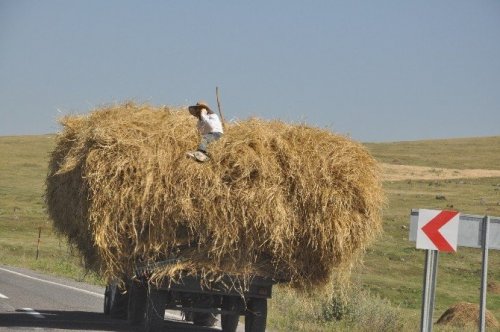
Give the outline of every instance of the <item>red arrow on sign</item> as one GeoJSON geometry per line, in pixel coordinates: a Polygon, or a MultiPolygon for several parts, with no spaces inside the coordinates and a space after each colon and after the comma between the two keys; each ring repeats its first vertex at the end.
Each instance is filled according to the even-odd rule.
{"type": "Polygon", "coordinates": [[[422,230],[435,245],[439,251],[451,252],[455,252],[455,251],[448,241],[447,241],[439,231],[439,230],[459,213],[458,211],[445,211],[440,212],[437,216],[430,220],[427,224],[422,227],[422,230]]]}

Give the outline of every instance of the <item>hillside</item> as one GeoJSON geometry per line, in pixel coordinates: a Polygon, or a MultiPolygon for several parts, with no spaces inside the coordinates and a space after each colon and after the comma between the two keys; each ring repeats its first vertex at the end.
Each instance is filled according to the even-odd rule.
{"type": "Polygon", "coordinates": [[[422,166],[441,168],[468,169],[483,169],[500,170],[500,136],[495,136],[491,137],[465,138],[413,141],[408,141],[388,143],[367,143],[365,144],[371,152],[380,162],[392,164],[422,166]]]}
{"type": "MultiPolygon", "coordinates": [[[[408,241],[409,211],[413,208],[453,208],[465,213],[500,215],[500,136],[494,137],[389,143],[366,143],[367,147],[382,164],[385,178],[384,187],[388,197],[388,203],[384,213],[384,235],[368,250],[363,266],[357,268],[353,276],[354,284],[365,290],[369,290],[374,297],[386,300],[404,313],[401,319],[411,326],[418,326],[420,310],[424,252],[415,248],[415,244],[408,241]],[[436,200],[437,195],[444,196],[446,200],[436,200]]],[[[101,282],[94,276],[88,276],[79,266],[79,259],[52,231],[51,222],[47,220],[43,200],[43,187],[47,169],[48,154],[54,143],[54,135],[37,136],[0,137],[0,264],[23,266],[95,282],[101,282]],[[35,261],[36,243],[39,226],[43,230],[39,261],[35,261]]],[[[461,301],[478,302],[479,296],[481,251],[474,249],[459,248],[457,254],[440,254],[435,319],[452,304],[461,301]]],[[[318,314],[308,313],[311,303],[296,296],[289,296],[287,290],[278,287],[270,308],[270,325],[279,330],[343,330],[336,322],[318,320],[318,314]],[[317,319],[317,323],[305,324],[303,319],[317,319]]],[[[490,251],[489,279],[495,283],[500,283],[500,254],[496,251],[490,251]]],[[[488,309],[492,310],[496,317],[500,319],[500,296],[492,294],[488,298],[488,309]]]]}

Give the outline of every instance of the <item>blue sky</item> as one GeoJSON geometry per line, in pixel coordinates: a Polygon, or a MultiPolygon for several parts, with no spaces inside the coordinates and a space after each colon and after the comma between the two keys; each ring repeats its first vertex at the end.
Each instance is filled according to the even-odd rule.
{"type": "Polygon", "coordinates": [[[253,116],[325,127],[364,142],[412,140],[420,139],[500,135],[500,1],[427,1],[191,1],[119,1],[115,0],[55,1],[0,0],[0,135],[19,135],[58,132],[57,118],[63,114],[84,113],[99,105],[131,99],[158,105],[187,105],[203,98],[215,106],[215,87],[219,85],[224,114],[227,119],[243,119],[253,116]]]}

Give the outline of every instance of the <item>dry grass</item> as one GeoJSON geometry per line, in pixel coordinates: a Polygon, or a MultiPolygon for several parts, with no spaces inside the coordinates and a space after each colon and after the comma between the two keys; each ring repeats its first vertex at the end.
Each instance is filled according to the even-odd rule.
{"type": "Polygon", "coordinates": [[[95,110],[87,116],[66,117],[62,121],[64,129],[59,135],[51,159],[46,191],[48,211],[56,229],[81,251],[89,268],[99,271],[109,278],[119,278],[130,272],[138,260],[151,261],[168,256],[180,245],[187,245],[179,253],[186,261],[161,271],[161,276],[178,276],[179,272],[204,273],[213,278],[228,272],[246,277],[255,274],[286,280],[298,288],[326,285],[336,269],[350,266],[381,229],[381,206],[384,201],[376,162],[362,145],[327,131],[303,126],[253,119],[227,125],[225,136],[211,146],[212,160],[208,163],[200,164],[186,158],[185,152],[196,147],[198,140],[194,118],[185,110],[175,110],[128,103],[95,110]]]}
{"type": "Polygon", "coordinates": [[[487,284],[487,289],[488,293],[495,294],[500,294],[500,283],[499,283],[496,281],[489,281],[487,284]]]}
{"type": "Polygon", "coordinates": [[[438,180],[451,179],[472,178],[495,177],[500,177],[500,170],[470,169],[459,169],[439,168],[408,165],[399,165],[382,163],[381,165],[383,172],[383,179],[390,181],[413,180],[438,180]]]}
{"type": "MultiPolygon", "coordinates": [[[[436,324],[447,325],[463,328],[468,327],[474,326],[478,326],[479,322],[479,305],[465,302],[460,302],[446,310],[443,314],[438,320],[436,324]]],[[[490,311],[486,310],[486,327],[491,328],[499,328],[500,324],[490,311]]]]}

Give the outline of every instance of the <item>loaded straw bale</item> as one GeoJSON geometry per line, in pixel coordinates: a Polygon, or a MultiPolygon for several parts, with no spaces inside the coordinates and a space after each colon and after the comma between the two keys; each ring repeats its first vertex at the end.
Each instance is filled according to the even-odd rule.
{"type": "Polygon", "coordinates": [[[226,125],[224,137],[210,146],[211,162],[198,163],[186,157],[185,152],[195,149],[199,140],[194,118],[184,109],[172,109],[127,103],[94,110],[86,115],[65,117],[61,121],[63,127],[51,156],[46,186],[46,201],[49,214],[59,232],[83,254],[87,267],[104,274],[108,278],[119,278],[130,273],[137,262],[150,262],[168,257],[175,253],[183,259],[179,263],[162,268],[158,277],[177,277],[181,273],[201,273],[212,278],[226,274],[248,277],[255,274],[288,281],[295,287],[306,288],[326,285],[336,270],[350,265],[381,230],[381,206],[384,202],[377,164],[363,146],[345,137],[320,129],[274,121],[251,119],[226,125]]]}

